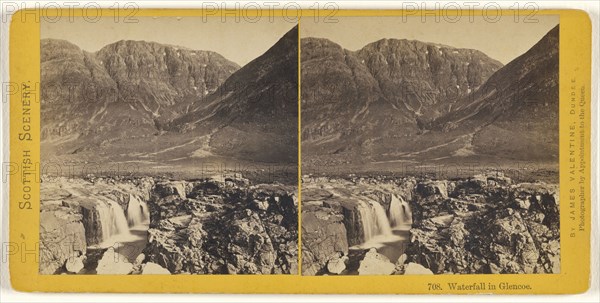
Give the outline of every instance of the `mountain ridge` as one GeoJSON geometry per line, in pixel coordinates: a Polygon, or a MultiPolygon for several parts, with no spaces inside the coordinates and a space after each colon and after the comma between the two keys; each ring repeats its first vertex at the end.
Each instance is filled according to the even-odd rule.
{"type": "Polygon", "coordinates": [[[231,73],[240,68],[236,64],[213,52],[191,50],[182,52],[176,47],[162,45],[156,42],[132,41],[119,41],[108,45],[94,53],[85,51],[69,41],[52,39],[41,39],[42,89],[42,130],[43,138],[61,137],[67,134],[89,133],[94,125],[86,122],[102,119],[106,126],[119,124],[143,127],[145,133],[155,128],[156,120],[167,120],[185,111],[188,103],[194,102],[215,90],[231,73]],[[64,121],[71,121],[72,126],[64,127],[64,121]],[[82,119],[74,117],[73,112],[78,112],[82,119]],[[120,117],[120,121],[110,120],[116,117],[120,117]]]}

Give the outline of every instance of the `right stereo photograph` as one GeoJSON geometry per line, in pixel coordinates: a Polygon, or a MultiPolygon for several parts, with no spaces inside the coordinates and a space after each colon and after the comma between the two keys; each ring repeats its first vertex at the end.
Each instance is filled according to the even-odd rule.
{"type": "Polygon", "coordinates": [[[481,17],[462,18],[457,22],[435,17],[340,17],[330,23],[303,18],[300,23],[302,204],[301,209],[302,275],[517,274],[554,274],[560,272],[559,161],[559,16],[537,16],[536,23],[516,22],[511,17],[492,22],[481,17]]]}

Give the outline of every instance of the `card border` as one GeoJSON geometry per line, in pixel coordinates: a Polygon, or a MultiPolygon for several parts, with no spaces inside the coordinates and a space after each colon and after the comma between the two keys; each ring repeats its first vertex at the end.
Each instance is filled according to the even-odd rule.
{"type": "MultiPolygon", "coordinates": [[[[560,15],[559,69],[560,105],[559,113],[560,149],[560,186],[561,230],[561,272],[557,274],[394,276],[301,276],[301,245],[299,251],[299,275],[174,275],[170,276],[70,275],[39,275],[37,263],[39,234],[39,182],[32,186],[31,201],[38,201],[32,210],[21,210],[18,204],[23,193],[20,170],[11,173],[9,177],[10,186],[9,199],[10,236],[8,245],[9,267],[12,286],[19,291],[71,292],[218,293],[281,293],[394,294],[471,294],[484,293],[507,294],[546,294],[579,293],[586,291],[590,287],[591,171],[591,143],[590,139],[591,123],[591,22],[586,12],[577,10],[539,10],[538,15],[560,15]],[[583,177],[585,181],[583,189],[565,173],[570,171],[568,134],[570,125],[579,122],[575,116],[569,114],[568,102],[573,78],[578,87],[585,87],[584,121],[585,125],[584,143],[577,135],[576,144],[583,144],[585,150],[584,157],[587,164],[582,171],[575,171],[576,178],[583,177]],[[428,283],[446,283],[450,280],[457,283],[521,283],[526,282],[532,286],[532,290],[458,291],[433,291],[428,289],[428,283]],[[569,228],[577,226],[566,216],[571,210],[568,205],[569,191],[578,187],[585,198],[585,223],[583,231],[575,230],[572,238],[569,228]]],[[[10,84],[40,83],[40,28],[34,17],[43,14],[51,16],[59,10],[20,10],[13,15],[10,27],[10,84]]],[[[40,150],[39,140],[29,142],[19,141],[17,134],[22,125],[21,93],[10,94],[10,162],[19,169],[24,159],[23,154],[27,149],[39,169],[40,150]]],[[[273,14],[277,16],[326,16],[332,14],[336,16],[412,16],[414,11],[387,10],[257,10],[243,12],[247,14],[273,14]]],[[[206,16],[208,11],[175,9],[141,9],[135,16],[206,16]]],[[[40,138],[39,100],[32,104],[32,137],[40,138]]],[[[300,134],[301,130],[300,92],[301,88],[301,64],[299,60],[298,80],[299,136],[298,159],[301,160],[300,134]]],[[[299,238],[301,244],[301,165],[299,165],[299,238]]],[[[530,10],[511,11],[513,10],[495,10],[503,15],[514,14],[523,15],[534,12],[530,10]]],[[[482,10],[468,11],[444,11],[450,15],[472,12],[477,16],[484,14],[482,10]]],[[[128,12],[99,9],[103,15],[118,14],[122,17],[128,12]]],[[[81,16],[84,12],[80,10],[73,10],[74,15],[81,16]]],[[[299,35],[299,57],[301,52],[299,35]]]]}

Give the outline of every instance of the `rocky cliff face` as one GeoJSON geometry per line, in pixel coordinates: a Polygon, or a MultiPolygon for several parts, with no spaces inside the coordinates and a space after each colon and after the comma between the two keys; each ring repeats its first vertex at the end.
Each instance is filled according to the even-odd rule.
{"type": "Polygon", "coordinates": [[[149,135],[157,132],[163,123],[187,112],[193,104],[202,103],[207,95],[214,92],[239,66],[214,52],[193,50],[151,42],[133,41],[120,41],[109,45],[94,53],[85,52],[75,45],[63,40],[45,39],[41,41],[41,95],[42,139],[48,152],[56,154],[78,152],[91,146],[97,146],[114,139],[149,135]],[[80,144],[68,144],[77,137],[80,144]]]}
{"type": "Polygon", "coordinates": [[[343,269],[357,258],[363,258],[365,253],[357,253],[349,248],[360,245],[377,234],[380,229],[369,226],[364,226],[365,222],[377,223],[365,209],[368,203],[376,203],[381,205],[385,214],[389,214],[392,194],[409,200],[413,195],[414,185],[408,179],[403,182],[386,178],[382,179],[352,178],[348,180],[331,178],[305,176],[303,180],[302,207],[302,231],[303,275],[316,275],[328,273],[328,264],[341,262],[340,257],[345,258],[343,269]]]}
{"type": "Polygon", "coordinates": [[[402,149],[403,144],[419,133],[423,123],[450,111],[457,100],[480,87],[485,80],[501,67],[500,63],[475,50],[461,49],[415,41],[384,39],[368,45],[356,52],[349,51],[326,39],[306,38],[302,40],[302,126],[303,145],[306,149],[309,163],[314,156],[336,154],[359,158],[357,154],[368,157],[379,152],[389,153],[391,148],[402,149]]]}
{"type": "Polygon", "coordinates": [[[291,274],[297,273],[297,202],[294,188],[277,185],[263,185],[249,186],[246,181],[239,180],[222,182],[211,180],[185,182],[185,186],[177,189],[173,183],[157,184],[153,190],[150,204],[151,222],[149,233],[149,243],[144,252],[147,260],[168,269],[171,273],[214,274],[291,274]]]}
{"type": "Polygon", "coordinates": [[[449,273],[560,273],[560,227],[558,189],[556,185],[541,183],[513,183],[512,180],[501,175],[481,175],[470,179],[442,183],[441,191],[435,192],[420,190],[413,204],[415,222],[410,232],[411,237],[407,252],[407,262],[415,262],[424,266],[436,274],[449,273]]]}
{"type": "Polygon", "coordinates": [[[443,45],[439,45],[412,40],[383,39],[367,45],[358,51],[357,55],[368,68],[370,72],[377,81],[378,85],[386,99],[396,107],[408,109],[412,114],[423,119],[439,116],[451,111],[455,101],[477,89],[493,74],[502,67],[501,63],[476,50],[455,48],[443,45]]]}

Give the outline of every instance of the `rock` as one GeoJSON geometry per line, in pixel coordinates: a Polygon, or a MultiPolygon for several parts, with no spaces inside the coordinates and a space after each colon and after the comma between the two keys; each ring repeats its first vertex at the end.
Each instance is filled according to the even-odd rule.
{"type": "MultiPolygon", "coordinates": [[[[298,251],[297,242],[297,209],[293,205],[290,193],[296,191],[294,187],[269,184],[243,187],[245,183],[230,180],[228,184],[214,180],[194,181],[194,186],[186,199],[171,195],[149,202],[149,207],[153,223],[149,231],[149,243],[144,251],[147,261],[157,264],[174,274],[190,273],[195,274],[287,274],[296,272],[298,251]]],[[[164,189],[155,187],[158,192],[154,196],[160,196],[164,189]]]]}
{"type": "Polygon", "coordinates": [[[264,201],[254,200],[253,202],[255,207],[258,209],[265,211],[269,208],[269,203],[268,201],[264,201]]]}
{"type": "MultiPolygon", "coordinates": [[[[73,255],[76,251],[86,252],[87,247],[86,232],[82,220],[83,216],[70,208],[64,207],[59,207],[53,210],[42,210],[40,213],[40,259],[39,269],[41,274],[53,274],[66,263],[68,257],[73,255]]],[[[44,204],[44,200],[40,203],[44,204]]]]}
{"type": "MultiPolygon", "coordinates": [[[[527,183],[513,184],[511,179],[498,174],[491,175],[485,174],[464,180],[454,180],[456,185],[449,199],[443,200],[435,197],[434,191],[431,187],[423,185],[420,189],[420,193],[431,194],[413,204],[414,222],[411,231],[411,242],[406,251],[408,259],[424,266],[436,274],[449,273],[552,273],[559,269],[559,250],[548,243],[559,243],[560,234],[558,208],[553,193],[556,189],[554,185],[539,183],[527,183]],[[445,213],[454,214],[453,218],[445,213]]],[[[405,268],[399,268],[399,273],[405,268]]]]}
{"type": "Polygon", "coordinates": [[[515,198],[516,206],[522,209],[528,210],[531,205],[530,200],[526,198],[527,199],[521,199],[517,198],[516,200],[515,198]]]}
{"type": "Polygon", "coordinates": [[[159,198],[163,198],[172,195],[176,195],[183,199],[187,198],[186,197],[186,183],[182,181],[169,181],[165,182],[161,182],[154,185],[153,193],[155,193],[159,198]]]}
{"type": "Polygon", "coordinates": [[[331,259],[327,262],[327,270],[329,273],[336,274],[341,274],[346,268],[346,264],[349,260],[348,256],[340,256],[338,255],[331,259]]]}
{"type": "Polygon", "coordinates": [[[142,264],[142,263],[144,260],[146,256],[144,255],[146,254],[140,253],[136,258],[134,262],[134,264],[142,264]]]}
{"type": "Polygon", "coordinates": [[[362,261],[360,261],[360,266],[358,270],[359,275],[391,275],[395,269],[395,264],[391,263],[389,259],[383,255],[378,253],[376,249],[372,248],[367,253],[362,261]]]}
{"type": "Polygon", "coordinates": [[[81,255],[79,256],[73,256],[67,259],[65,266],[66,270],[71,273],[79,273],[84,267],[83,259],[86,257],[81,255]]]}
{"type": "Polygon", "coordinates": [[[170,275],[171,273],[166,269],[157,264],[152,262],[147,262],[143,267],[143,269],[141,273],[143,275],[149,275],[147,274],[154,275],[170,275]]]}
{"type": "Polygon", "coordinates": [[[108,249],[103,255],[101,259],[98,261],[98,265],[96,269],[97,274],[106,274],[113,275],[128,274],[132,271],[133,265],[128,261],[126,257],[116,252],[112,249],[108,249]]]}
{"type": "Polygon", "coordinates": [[[446,227],[450,226],[450,225],[454,219],[454,215],[445,215],[441,216],[438,216],[430,219],[433,223],[439,226],[446,227]]]}
{"type": "Polygon", "coordinates": [[[425,196],[429,196],[437,194],[441,195],[442,198],[447,199],[448,197],[448,192],[447,185],[446,181],[428,181],[430,182],[423,183],[419,183],[417,186],[417,191],[420,195],[425,196]]]}
{"type": "Polygon", "coordinates": [[[302,269],[303,275],[315,275],[325,267],[329,257],[339,252],[347,255],[349,246],[346,229],[343,221],[343,217],[340,213],[336,213],[332,208],[313,205],[311,206],[303,207],[302,220],[302,243],[303,247],[302,251],[303,255],[302,259],[303,263],[302,269]]]}
{"type": "Polygon", "coordinates": [[[399,258],[396,263],[396,265],[402,265],[406,263],[408,257],[406,253],[402,254],[399,258]]]}
{"type": "Polygon", "coordinates": [[[411,262],[406,265],[405,268],[404,274],[407,275],[433,275],[433,272],[427,268],[417,263],[411,262]]]}

